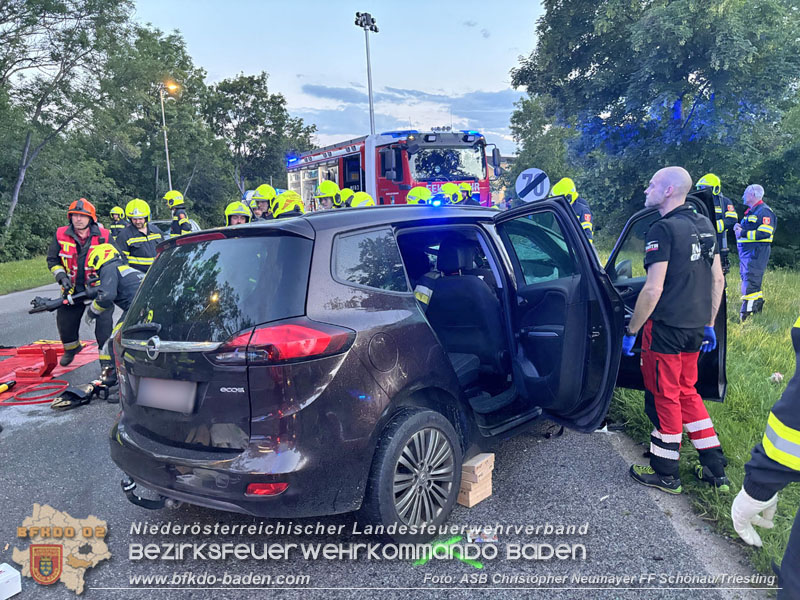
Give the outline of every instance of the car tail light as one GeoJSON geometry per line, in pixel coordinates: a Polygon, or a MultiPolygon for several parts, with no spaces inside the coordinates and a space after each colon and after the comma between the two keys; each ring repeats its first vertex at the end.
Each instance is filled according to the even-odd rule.
{"type": "Polygon", "coordinates": [[[287,362],[294,362],[333,355],[346,351],[355,339],[355,331],[346,328],[313,321],[305,317],[301,317],[258,327],[240,332],[229,339],[212,354],[211,360],[219,364],[275,364],[287,362]]]}
{"type": "Polygon", "coordinates": [[[280,494],[287,489],[289,483],[250,483],[246,489],[246,495],[251,496],[272,496],[280,494]]]}

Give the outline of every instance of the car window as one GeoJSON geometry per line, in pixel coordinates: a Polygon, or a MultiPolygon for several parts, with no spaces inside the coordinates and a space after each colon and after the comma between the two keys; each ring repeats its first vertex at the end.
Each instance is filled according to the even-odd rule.
{"type": "Polygon", "coordinates": [[[309,271],[313,241],[293,236],[276,235],[268,236],[216,239],[173,246],[164,250],[147,273],[128,312],[125,328],[151,322],[160,325],[159,335],[162,339],[180,341],[223,341],[231,335],[258,324],[304,314],[307,278],[299,275],[309,271]]]}
{"type": "Polygon", "coordinates": [[[509,252],[515,255],[526,285],[544,282],[572,276],[579,272],[574,258],[554,213],[550,211],[543,211],[515,219],[499,226],[499,230],[509,252]]]}
{"type": "Polygon", "coordinates": [[[618,250],[612,261],[607,265],[606,270],[613,281],[621,281],[626,279],[646,277],[646,272],[644,266],[645,237],[650,227],[661,216],[657,211],[633,222],[631,226],[625,233],[618,250]]]}
{"type": "Polygon", "coordinates": [[[392,231],[389,228],[338,236],[334,245],[333,262],[334,278],[342,282],[383,290],[398,292],[409,292],[408,285],[401,257],[392,231]]]}

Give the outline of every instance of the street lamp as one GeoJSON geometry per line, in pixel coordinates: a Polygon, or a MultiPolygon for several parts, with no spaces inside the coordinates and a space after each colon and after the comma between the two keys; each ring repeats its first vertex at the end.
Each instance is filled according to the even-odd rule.
{"type": "Polygon", "coordinates": [[[166,89],[168,93],[176,92],[180,87],[174,82],[169,81],[159,84],[159,90],[162,118],[162,125],[164,138],[166,161],[167,165],[169,190],[172,190],[171,171],[168,147],[167,131],[165,119],[164,100],[164,92],[166,89]]]}
{"type": "Polygon", "coordinates": [[[375,135],[374,111],[372,85],[369,40],[368,33],[371,31],[377,34],[379,30],[376,24],[376,20],[368,13],[355,12],[355,25],[364,29],[365,34],[367,66],[369,106],[370,120],[370,131],[371,135],[375,135]]]}

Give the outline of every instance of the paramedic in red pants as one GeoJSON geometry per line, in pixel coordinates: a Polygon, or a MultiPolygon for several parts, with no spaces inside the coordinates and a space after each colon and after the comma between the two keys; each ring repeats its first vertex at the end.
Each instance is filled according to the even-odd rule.
{"type": "Polygon", "coordinates": [[[682,491],[679,475],[679,451],[684,427],[699,454],[700,462],[696,473],[699,478],[727,492],[728,483],[724,469],[727,463],[709,415],[696,388],[699,352],[713,350],[717,345],[713,327],[723,292],[724,280],[715,230],[709,219],[699,214],[685,201],[692,184],[690,174],[681,167],[668,167],[658,171],[652,178],[646,191],[645,207],[657,209],[661,217],[652,224],[645,238],[645,265],[647,276],[623,341],[623,353],[631,357],[637,332],[642,329],[641,365],[645,386],[645,410],[655,427],[651,434],[650,466],[632,465],[630,475],[638,482],[676,495],[682,491]]]}

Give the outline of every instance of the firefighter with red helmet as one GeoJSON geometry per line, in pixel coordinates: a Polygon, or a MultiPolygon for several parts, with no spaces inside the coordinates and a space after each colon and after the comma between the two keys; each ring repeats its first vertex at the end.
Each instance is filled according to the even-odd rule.
{"type": "MultiPolygon", "coordinates": [[[[69,224],[58,228],[48,250],[47,265],[66,296],[84,291],[91,285],[95,274],[88,261],[90,253],[95,247],[109,242],[111,235],[109,231],[98,224],[95,208],[88,200],[82,198],[71,203],[68,209],[69,224]]],[[[69,365],[82,348],[79,338],[79,327],[86,306],[82,303],[62,305],[56,312],[57,326],[64,353],[60,360],[62,366],[69,365]]],[[[97,319],[95,323],[95,336],[100,349],[110,335],[112,327],[112,316],[109,310],[109,314],[97,319]]]]}

